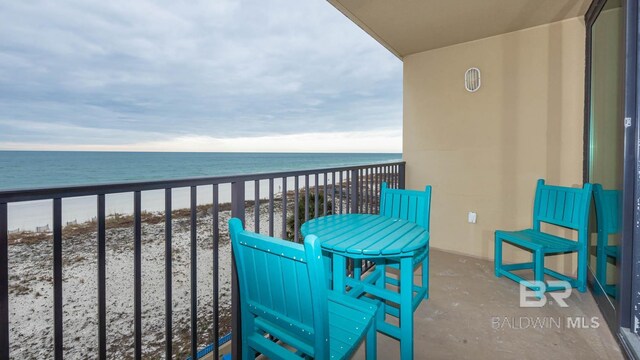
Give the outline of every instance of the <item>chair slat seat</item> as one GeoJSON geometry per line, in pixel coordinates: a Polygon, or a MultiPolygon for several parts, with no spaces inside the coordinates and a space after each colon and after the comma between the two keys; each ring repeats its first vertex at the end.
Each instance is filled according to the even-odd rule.
{"type": "MultiPolygon", "coordinates": [[[[349,306],[342,302],[345,299],[352,299],[342,295],[340,301],[335,298],[329,300],[329,324],[330,344],[329,349],[330,359],[346,359],[351,357],[360,343],[364,338],[370,322],[374,320],[378,306],[377,304],[371,304],[367,307],[360,306],[356,308],[349,306]]],[[[353,299],[362,304],[365,303],[361,300],[353,299]]]]}
{"type": "Polygon", "coordinates": [[[496,234],[505,241],[506,241],[531,250],[540,250],[544,253],[559,253],[577,251],[579,247],[578,242],[556,236],[531,229],[525,229],[527,230],[513,231],[496,231],[496,234]]]}

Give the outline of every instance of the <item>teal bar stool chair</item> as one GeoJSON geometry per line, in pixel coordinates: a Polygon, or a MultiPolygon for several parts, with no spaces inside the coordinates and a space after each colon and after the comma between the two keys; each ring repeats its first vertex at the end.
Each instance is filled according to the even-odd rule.
{"type": "Polygon", "coordinates": [[[609,245],[609,236],[619,234],[621,230],[620,217],[621,194],[619,190],[604,190],[600,184],[594,184],[593,187],[596,213],[597,227],[596,266],[596,277],[603,288],[606,294],[616,298],[616,285],[607,283],[607,268],[609,261],[616,263],[618,258],[618,245],[609,245]]]}
{"type": "MultiPolygon", "coordinates": [[[[380,215],[409,221],[417,224],[430,231],[431,186],[426,186],[424,191],[397,189],[390,189],[385,181],[381,185],[380,206],[380,215]]],[[[422,264],[422,276],[421,285],[411,284],[413,297],[411,300],[414,312],[421,302],[429,297],[429,245],[424,250],[413,257],[413,263],[414,269],[422,264]]],[[[399,269],[399,262],[392,259],[375,259],[376,266],[375,270],[366,276],[363,280],[372,283],[381,288],[386,288],[388,284],[398,287],[404,285],[396,278],[387,275],[388,268],[399,269]]],[[[381,309],[378,314],[378,323],[380,327],[385,321],[385,314],[399,318],[400,312],[398,308],[382,302],[381,309]]],[[[360,279],[362,275],[359,270],[361,266],[361,260],[356,260],[354,270],[354,278],[360,279]]],[[[361,296],[356,291],[352,296],[361,296]]]]}
{"type": "Polygon", "coordinates": [[[305,238],[304,245],[265,236],[245,231],[239,218],[232,218],[229,223],[232,246],[238,274],[242,329],[242,359],[254,359],[258,352],[272,359],[318,359],[329,360],[350,358],[366,337],[366,359],[376,359],[376,329],[375,322],[378,305],[331,291],[318,284],[327,284],[320,243],[317,237],[310,235],[305,238]]]}
{"type": "MultiPolygon", "coordinates": [[[[430,220],[431,198],[432,187],[430,185],[426,186],[424,191],[397,189],[390,189],[384,181],[381,187],[380,204],[380,215],[406,220],[418,224],[430,232],[430,220]]],[[[414,292],[419,300],[428,299],[429,293],[429,246],[423,251],[414,257],[414,268],[422,264],[422,273],[421,286],[414,286],[414,292]]],[[[398,286],[397,279],[385,276],[381,280],[381,286],[384,286],[388,283],[398,286]]],[[[383,266],[398,269],[399,265],[398,262],[388,261],[380,266],[383,266]]],[[[382,271],[386,274],[386,269],[382,271]]],[[[415,307],[419,306],[419,302],[415,307]]]]}
{"type": "Polygon", "coordinates": [[[542,297],[545,291],[565,290],[563,286],[549,286],[545,280],[545,275],[561,280],[567,281],[581,292],[586,292],[588,249],[588,229],[589,211],[592,193],[592,184],[585,183],[582,189],[547,185],[541,178],[537,184],[534,202],[533,219],[533,228],[517,231],[507,231],[499,230],[495,232],[495,273],[497,277],[505,276],[525,286],[535,292],[538,297],[542,297]],[[549,255],[563,254],[577,252],[577,273],[575,279],[544,267],[544,256],[549,255]],[[532,252],[532,262],[513,264],[502,264],[502,249],[503,241],[532,252]],[[541,223],[546,223],[570,229],[576,230],[578,234],[577,241],[546,233],[541,230],[541,223]],[[533,270],[534,276],[534,282],[525,279],[512,272],[525,269],[533,270]]]}

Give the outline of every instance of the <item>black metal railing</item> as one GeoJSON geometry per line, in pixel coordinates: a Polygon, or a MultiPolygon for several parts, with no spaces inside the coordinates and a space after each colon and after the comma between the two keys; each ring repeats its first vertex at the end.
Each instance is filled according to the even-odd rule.
{"type": "MultiPolygon", "coordinates": [[[[332,213],[378,213],[379,190],[383,181],[395,188],[404,188],[405,162],[387,163],[312,170],[230,176],[80,186],[4,191],[0,192],[0,359],[9,359],[12,349],[9,305],[10,297],[9,248],[12,244],[9,228],[9,217],[12,204],[40,200],[50,200],[52,205],[52,233],[48,235],[53,241],[53,269],[40,271],[52,271],[53,355],[54,359],[62,359],[65,354],[65,334],[63,324],[63,235],[63,199],[91,196],[96,198],[95,236],[97,243],[97,350],[98,359],[107,359],[109,344],[107,329],[107,236],[108,220],[106,195],[133,192],[133,348],[133,355],[120,355],[140,359],[145,351],[143,340],[143,275],[143,192],[164,189],[164,206],[162,219],[164,223],[164,353],[167,360],[177,356],[174,347],[173,300],[173,256],[172,251],[174,212],[173,189],[189,187],[190,269],[190,316],[189,353],[194,360],[199,349],[198,336],[198,201],[198,187],[210,187],[211,195],[209,208],[212,215],[210,240],[213,251],[213,279],[212,328],[213,337],[216,341],[220,335],[219,252],[221,233],[220,215],[222,206],[245,223],[245,215],[253,216],[253,231],[265,233],[298,242],[302,241],[299,229],[301,224],[311,218],[332,213]],[[230,204],[220,202],[220,186],[230,186],[230,204]],[[247,199],[246,190],[253,183],[252,199],[247,199]],[[276,216],[281,216],[281,229],[275,229],[276,216]],[[275,183],[281,184],[281,192],[275,192],[275,183]],[[267,195],[260,189],[266,183],[267,195]],[[260,222],[267,220],[267,229],[260,222]],[[265,207],[267,216],[261,216],[265,207]]],[[[239,313],[235,270],[232,260],[231,301],[231,321],[233,358],[240,358],[239,335],[239,313]]],[[[214,360],[218,358],[218,346],[213,347],[214,360]]]]}

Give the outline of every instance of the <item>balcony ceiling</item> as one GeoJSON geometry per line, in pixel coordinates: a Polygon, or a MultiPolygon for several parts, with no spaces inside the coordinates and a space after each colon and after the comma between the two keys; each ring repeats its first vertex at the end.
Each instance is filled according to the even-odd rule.
{"type": "Polygon", "coordinates": [[[327,0],[333,5],[393,53],[400,58],[416,53],[460,43],[466,42],[584,15],[588,8],[591,0],[394,0],[327,0]]]}

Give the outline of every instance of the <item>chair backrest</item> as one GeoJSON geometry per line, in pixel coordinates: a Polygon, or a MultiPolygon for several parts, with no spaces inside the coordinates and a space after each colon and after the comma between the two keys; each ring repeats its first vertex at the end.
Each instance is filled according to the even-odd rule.
{"type": "Polygon", "coordinates": [[[621,194],[619,190],[604,190],[601,184],[593,184],[593,189],[595,204],[597,223],[598,233],[607,234],[615,234],[620,232],[621,223],[620,222],[621,200],[621,194]]]}
{"type": "Polygon", "coordinates": [[[317,237],[310,235],[305,238],[304,245],[245,231],[240,220],[233,217],[229,222],[230,235],[239,279],[240,300],[243,338],[255,332],[256,320],[260,318],[287,331],[288,334],[313,347],[315,354],[306,354],[321,359],[327,358],[328,347],[324,345],[329,337],[327,290],[319,284],[326,284],[321,247],[317,237]]]}
{"type": "Polygon", "coordinates": [[[537,185],[534,206],[534,211],[533,228],[539,231],[541,222],[572,229],[577,230],[579,235],[579,241],[586,241],[588,228],[589,209],[591,201],[592,191],[592,185],[588,183],[583,184],[583,189],[557,186],[545,185],[544,179],[539,179],[537,185]]]}
{"type": "Polygon", "coordinates": [[[430,227],[430,214],[431,192],[431,186],[426,186],[424,191],[396,189],[388,188],[387,183],[383,182],[382,184],[380,198],[380,215],[407,220],[423,227],[428,231],[430,227]]]}

